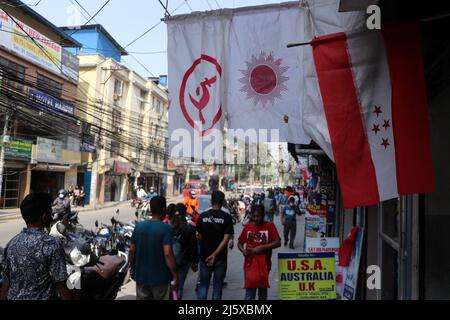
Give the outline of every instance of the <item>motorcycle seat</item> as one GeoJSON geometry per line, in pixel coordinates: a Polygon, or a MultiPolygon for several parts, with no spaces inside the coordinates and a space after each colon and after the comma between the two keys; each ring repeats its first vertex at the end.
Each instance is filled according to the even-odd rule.
{"type": "Polygon", "coordinates": [[[113,277],[124,264],[125,263],[125,259],[117,255],[109,256],[111,255],[104,255],[106,256],[101,256],[99,259],[100,263],[98,263],[94,266],[90,267],[86,267],[86,269],[96,271],[102,278],[107,279],[113,277]]]}

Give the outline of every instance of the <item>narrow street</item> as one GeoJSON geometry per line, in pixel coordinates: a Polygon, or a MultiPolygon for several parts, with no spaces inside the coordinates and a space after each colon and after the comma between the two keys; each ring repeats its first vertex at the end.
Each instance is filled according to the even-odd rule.
{"type": "MultiPolygon", "coordinates": [[[[227,285],[223,291],[223,300],[242,300],[245,293],[243,289],[244,280],[243,269],[243,256],[237,248],[236,241],[242,230],[242,225],[238,223],[235,227],[236,240],[233,250],[229,251],[229,258],[227,275],[226,279],[227,285]]],[[[126,222],[134,219],[134,214],[135,210],[127,202],[117,206],[93,211],[83,211],[79,213],[80,223],[87,228],[95,229],[95,221],[97,220],[101,223],[109,224],[111,217],[116,216],[116,210],[119,209],[119,220],[126,222]]],[[[297,235],[295,243],[295,249],[293,250],[283,246],[278,249],[273,251],[272,264],[273,269],[270,275],[270,283],[271,287],[268,292],[268,300],[278,300],[278,276],[277,253],[284,252],[301,252],[303,247],[304,219],[302,215],[297,222],[297,235]]],[[[21,231],[24,226],[24,222],[19,215],[14,218],[7,218],[0,216],[0,246],[4,247],[11,238],[21,231]]],[[[189,272],[184,291],[184,300],[197,300],[195,289],[198,273],[189,272]]],[[[123,287],[118,296],[118,300],[135,300],[136,296],[135,287],[135,283],[132,281],[123,287]]],[[[279,216],[274,220],[281,237],[282,237],[282,229],[279,216]]],[[[208,296],[210,297],[212,293],[212,286],[208,296]]],[[[175,200],[179,201],[182,199],[175,199],[175,200]]]]}

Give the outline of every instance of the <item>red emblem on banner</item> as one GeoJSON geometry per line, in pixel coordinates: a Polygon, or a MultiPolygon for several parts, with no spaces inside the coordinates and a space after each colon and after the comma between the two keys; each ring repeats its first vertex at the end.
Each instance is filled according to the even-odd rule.
{"type": "Polygon", "coordinates": [[[198,112],[199,119],[203,126],[207,124],[207,120],[203,112],[207,108],[212,108],[211,101],[211,94],[209,90],[215,85],[217,84],[221,77],[222,73],[222,68],[215,58],[207,55],[201,55],[201,57],[194,62],[184,75],[180,90],[180,97],[179,95],[181,109],[184,116],[190,126],[199,132],[203,136],[208,135],[212,129],[219,121],[222,115],[222,105],[220,105],[218,110],[212,120],[212,124],[205,129],[200,129],[187,111],[186,102],[186,93],[189,97],[189,100],[192,105],[198,112]],[[213,65],[216,73],[205,77],[203,79],[198,85],[194,93],[187,93],[186,90],[187,82],[197,69],[202,63],[208,63],[213,65]]]}

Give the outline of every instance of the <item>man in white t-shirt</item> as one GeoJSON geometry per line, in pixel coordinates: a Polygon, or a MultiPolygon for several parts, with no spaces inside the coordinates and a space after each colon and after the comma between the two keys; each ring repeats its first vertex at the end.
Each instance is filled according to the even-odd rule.
{"type": "Polygon", "coordinates": [[[141,185],[140,187],[139,185],[137,192],[137,196],[140,200],[144,200],[142,199],[146,198],[147,194],[141,185]]]}

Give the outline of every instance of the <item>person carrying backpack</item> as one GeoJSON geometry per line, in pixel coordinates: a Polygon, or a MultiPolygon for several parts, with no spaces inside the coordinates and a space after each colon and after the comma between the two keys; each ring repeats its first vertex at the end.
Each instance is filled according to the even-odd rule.
{"type": "Polygon", "coordinates": [[[178,272],[178,285],[177,296],[178,300],[182,300],[184,284],[190,268],[194,272],[198,272],[198,267],[199,257],[197,245],[196,231],[194,227],[186,222],[186,207],[181,202],[174,207],[174,214],[170,220],[170,224],[174,233],[173,250],[178,272]]]}

